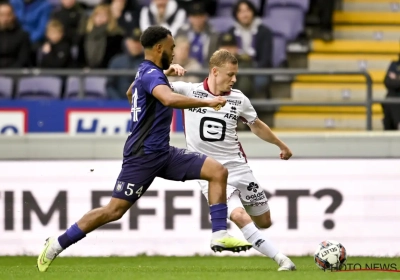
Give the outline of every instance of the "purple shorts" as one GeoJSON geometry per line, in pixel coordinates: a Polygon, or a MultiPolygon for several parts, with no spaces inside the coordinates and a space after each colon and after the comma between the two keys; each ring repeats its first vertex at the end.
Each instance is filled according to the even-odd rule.
{"type": "Polygon", "coordinates": [[[135,203],[147,190],[156,177],[160,177],[168,180],[177,181],[182,181],[200,179],[200,175],[202,167],[207,156],[202,154],[188,151],[188,150],[171,147],[170,146],[169,151],[139,156],[125,159],[120,173],[113,191],[112,197],[123,199],[135,203]]]}

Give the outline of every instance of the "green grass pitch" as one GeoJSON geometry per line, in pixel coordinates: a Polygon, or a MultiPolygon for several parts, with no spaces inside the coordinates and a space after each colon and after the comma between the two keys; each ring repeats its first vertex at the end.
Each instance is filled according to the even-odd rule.
{"type": "MultiPolygon", "coordinates": [[[[278,272],[276,263],[265,257],[214,257],[210,256],[204,257],[152,257],[143,256],[139,257],[119,257],[85,258],[59,257],[46,273],[39,273],[36,268],[36,257],[0,257],[0,280],[7,280],[21,279],[28,280],[43,279],[72,280],[109,280],[113,279],[120,280],[138,280],[142,279],[151,280],[194,280],[198,279],[233,280],[262,280],[283,280],[288,279],[292,280],[309,279],[337,279],[344,280],[349,279],[372,280],[400,279],[400,273],[392,272],[361,271],[355,272],[325,272],[317,268],[312,257],[291,257],[297,266],[297,271],[291,272],[278,272]]],[[[366,263],[393,264],[400,270],[400,258],[348,257],[348,263],[359,263],[363,265],[366,263]]]]}

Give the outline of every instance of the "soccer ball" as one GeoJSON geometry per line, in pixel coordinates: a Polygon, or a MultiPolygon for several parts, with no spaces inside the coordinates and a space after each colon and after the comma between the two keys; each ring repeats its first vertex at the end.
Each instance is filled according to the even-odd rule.
{"type": "Polygon", "coordinates": [[[336,241],[332,240],[327,240],[320,243],[317,248],[314,255],[314,259],[315,263],[320,269],[324,270],[340,270],[347,261],[347,255],[346,250],[342,244],[336,241]]]}

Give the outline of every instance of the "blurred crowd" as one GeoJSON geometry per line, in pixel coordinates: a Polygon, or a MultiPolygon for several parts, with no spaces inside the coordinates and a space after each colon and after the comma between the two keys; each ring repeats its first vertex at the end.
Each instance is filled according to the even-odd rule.
{"type": "MultiPolygon", "coordinates": [[[[175,61],[190,70],[195,70],[207,67],[208,59],[213,52],[220,48],[228,49],[237,55],[241,67],[268,68],[282,66],[273,64],[273,34],[270,28],[261,21],[266,0],[255,1],[245,0],[234,1],[229,13],[234,23],[230,29],[219,33],[210,23],[210,17],[218,16],[218,0],[64,0],[0,0],[0,68],[22,68],[27,67],[50,68],[83,68],[136,69],[143,58],[143,52],[140,42],[141,32],[151,25],[161,25],[170,29],[176,40],[175,61]]],[[[107,80],[107,94],[110,99],[125,99],[125,92],[135,74],[131,77],[112,77],[107,80]]],[[[268,92],[268,77],[240,77],[237,87],[247,92],[253,92],[255,86],[259,91],[268,92]]],[[[188,81],[195,82],[199,81],[199,77],[189,76],[184,78],[188,81]]]]}

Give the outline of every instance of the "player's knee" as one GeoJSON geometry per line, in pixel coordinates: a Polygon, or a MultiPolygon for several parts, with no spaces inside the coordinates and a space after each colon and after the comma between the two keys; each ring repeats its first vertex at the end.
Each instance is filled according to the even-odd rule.
{"type": "Polygon", "coordinates": [[[242,228],[248,224],[252,222],[251,218],[243,208],[235,208],[230,215],[230,220],[236,224],[239,228],[242,228]]]}
{"type": "Polygon", "coordinates": [[[256,223],[257,227],[262,229],[266,229],[270,227],[271,227],[272,224],[271,219],[265,219],[261,220],[258,220],[256,223]]]}
{"type": "Polygon", "coordinates": [[[226,182],[228,177],[228,169],[223,166],[224,165],[219,164],[215,167],[214,171],[215,170],[213,174],[213,179],[217,181],[221,181],[226,182]]]}

